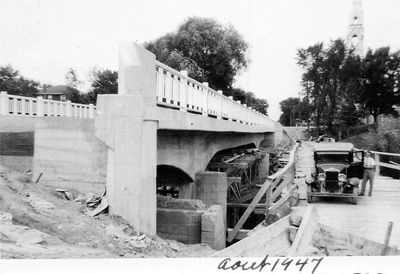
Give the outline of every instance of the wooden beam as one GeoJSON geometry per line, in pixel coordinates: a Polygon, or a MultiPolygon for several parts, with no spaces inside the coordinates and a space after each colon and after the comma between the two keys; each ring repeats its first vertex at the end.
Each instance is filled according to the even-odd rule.
{"type": "Polygon", "coordinates": [[[381,255],[386,255],[389,245],[389,242],[392,230],[393,222],[389,222],[388,225],[385,237],[384,246],[384,248],[382,250],[381,255]]]}
{"type": "Polygon", "coordinates": [[[284,187],[288,185],[289,182],[294,181],[294,170],[292,169],[289,171],[292,171],[293,170],[293,172],[288,172],[286,177],[285,178],[274,191],[271,197],[271,200],[274,201],[281,193],[284,187]]]}
{"type": "Polygon", "coordinates": [[[290,217],[288,215],[267,227],[261,225],[256,227],[253,232],[249,232],[249,236],[224,249],[219,251],[210,257],[220,257],[224,258],[231,257],[262,257],[267,254],[270,256],[279,256],[283,250],[287,249],[290,245],[288,231],[290,224],[290,217]]]}
{"type": "Polygon", "coordinates": [[[379,161],[378,165],[383,167],[392,168],[390,169],[400,170],[400,166],[386,163],[380,162],[379,161]]]}
{"type": "Polygon", "coordinates": [[[312,241],[313,236],[315,231],[318,227],[319,217],[315,209],[314,205],[309,205],[304,215],[301,223],[291,247],[287,255],[289,257],[300,256],[304,255],[300,252],[306,252],[308,248],[312,241]]]}
{"type": "MultiPolygon", "coordinates": [[[[247,237],[249,232],[251,232],[251,230],[247,229],[240,229],[235,237],[236,240],[241,240],[247,237]]],[[[229,228],[227,229],[228,233],[229,233],[234,230],[231,228],[229,228]]]]}
{"type": "Polygon", "coordinates": [[[280,200],[275,203],[269,208],[269,212],[272,212],[276,210],[283,204],[291,197],[291,195],[296,188],[297,190],[297,185],[293,185],[288,191],[280,200]]]}
{"type": "Polygon", "coordinates": [[[230,242],[234,239],[239,230],[243,225],[247,219],[261,199],[269,187],[271,187],[271,182],[268,178],[267,180],[261,188],[257,193],[248,207],[237,223],[234,228],[228,236],[227,241],[230,242]]]}
{"type": "MultiPolygon", "coordinates": [[[[230,207],[235,208],[233,207],[240,208],[246,208],[250,205],[249,204],[243,203],[227,203],[227,207],[230,207]]],[[[264,203],[260,203],[256,205],[256,207],[265,208],[266,204],[264,203]]]]}
{"type": "Polygon", "coordinates": [[[371,153],[375,154],[384,155],[391,156],[395,156],[400,157],[400,154],[393,153],[381,152],[375,151],[371,151],[371,153]]]}
{"type": "MultiPolygon", "coordinates": [[[[247,193],[246,194],[242,193],[242,196],[238,199],[235,200],[234,203],[243,203],[248,201],[254,198],[257,193],[259,190],[255,188],[251,190],[247,193]]],[[[248,203],[247,206],[249,205],[248,203]]]]}
{"type": "Polygon", "coordinates": [[[246,169],[248,168],[248,164],[246,163],[237,163],[233,162],[235,163],[210,163],[209,166],[210,169],[227,168],[237,168],[246,169]]]}
{"type": "Polygon", "coordinates": [[[244,153],[237,155],[228,159],[223,162],[225,163],[229,163],[245,155],[245,153],[244,153]]]}
{"type": "Polygon", "coordinates": [[[242,178],[240,177],[227,177],[228,187],[233,183],[241,183],[242,178]]]}

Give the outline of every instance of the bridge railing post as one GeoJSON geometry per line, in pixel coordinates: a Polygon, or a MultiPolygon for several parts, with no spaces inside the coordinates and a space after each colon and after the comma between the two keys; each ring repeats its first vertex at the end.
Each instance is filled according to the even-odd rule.
{"type": "Polygon", "coordinates": [[[37,102],[36,107],[36,116],[44,116],[44,103],[43,98],[42,96],[38,96],[36,102],[37,102]]]}
{"type": "Polygon", "coordinates": [[[374,154],[375,161],[375,165],[376,169],[375,168],[375,173],[378,177],[380,174],[380,155],[377,153],[374,154]]]}
{"type": "Polygon", "coordinates": [[[217,91],[219,95],[218,103],[218,107],[217,112],[218,113],[217,117],[218,119],[222,119],[223,113],[223,95],[222,97],[223,93],[222,90],[219,90],[217,91]]]}
{"type": "Polygon", "coordinates": [[[67,100],[66,103],[66,117],[72,117],[72,102],[69,100],[67,100]]]}
{"type": "Polygon", "coordinates": [[[184,78],[181,78],[179,83],[180,87],[179,86],[180,96],[180,110],[182,111],[186,111],[187,109],[187,94],[188,90],[187,81],[186,77],[188,76],[188,72],[185,70],[181,70],[180,72],[184,78]]]}
{"type": "Polygon", "coordinates": [[[8,103],[8,96],[6,91],[1,91],[0,94],[0,114],[4,115],[9,114],[8,103]]]}
{"type": "Polygon", "coordinates": [[[95,117],[95,109],[93,104],[89,104],[89,110],[88,108],[89,113],[88,114],[88,118],[91,119],[95,117]]]}

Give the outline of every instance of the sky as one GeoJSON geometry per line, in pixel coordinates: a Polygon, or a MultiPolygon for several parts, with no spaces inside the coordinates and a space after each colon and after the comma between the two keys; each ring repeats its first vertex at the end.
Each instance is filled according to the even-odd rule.
{"type": "MultiPolygon", "coordinates": [[[[280,114],[279,102],[289,97],[297,97],[301,91],[300,80],[302,71],[296,64],[296,50],[309,46],[321,41],[328,43],[330,39],[345,38],[353,0],[178,0],[159,1],[151,0],[9,0],[0,0],[0,66],[10,64],[25,77],[45,83],[55,85],[65,83],[65,74],[70,67],[77,70],[79,79],[87,83],[82,86],[84,92],[88,87],[88,80],[93,69],[118,69],[118,45],[120,41],[135,41],[141,43],[155,39],[169,32],[175,31],[180,23],[190,16],[212,17],[224,24],[232,24],[244,37],[250,46],[249,54],[251,62],[247,69],[238,76],[235,85],[255,93],[257,97],[267,99],[270,105],[269,114],[271,118],[278,119],[280,114]]],[[[384,46],[389,46],[394,50],[400,50],[400,0],[363,0],[364,18],[364,47],[373,49],[384,46]]]]}

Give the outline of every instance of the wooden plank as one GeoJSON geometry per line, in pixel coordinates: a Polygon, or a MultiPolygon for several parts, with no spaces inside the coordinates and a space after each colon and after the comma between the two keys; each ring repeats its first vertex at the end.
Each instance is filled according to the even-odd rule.
{"type": "Polygon", "coordinates": [[[243,225],[247,219],[261,199],[269,187],[271,187],[271,182],[268,178],[267,180],[261,188],[257,193],[248,207],[237,223],[234,228],[228,236],[227,241],[230,242],[234,239],[239,230],[243,225]]]}
{"type": "Polygon", "coordinates": [[[393,153],[381,152],[375,151],[371,151],[371,153],[375,154],[384,155],[391,156],[395,156],[400,157],[400,154],[393,153]]]}
{"type": "Polygon", "coordinates": [[[289,190],[279,201],[275,203],[269,208],[269,212],[272,212],[276,210],[289,199],[294,190],[297,189],[297,185],[293,185],[289,190]]]}
{"type": "MultiPolygon", "coordinates": [[[[254,198],[257,193],[259,190],[256,188],[253,189],[247,193],[246,194],[242,193],[241,194],[242,196],[238,199],[237,199],[233,202],[238,203],[243,203],[248,201],[254,198]]],[[[249,205],[248,203],[247,206],[249,205]]]]}
{"type": "Polygon", "coordinates": [[[388,247],[389,247],[389,242],[392,230],[393,222],[389,222],[388,225],[385,237],[384,246],[382,250],[381,255],[386,255],[388,247]]]}
{"type": "Polygon", "coordinates": [[[245,155],[245,153],[241,153],[243,154],[237,155],[228,159],[223,162],[225,163],[229,163],[245,155]]]}
{"type": "Polygon", "coordinates": [[[224,168],[232,168],[230,167],[245,169],[249,168],[247,163],[237,163],[233,162],[235,163],[211,163],[209,164],[209,168],[213,169],[224,168]]]}
{"type": "MultiPolygon", "coordinates": [[[[248,235],[248,233],[252,230],[246,229],[240,229],[235,237],[236,240],[241,240],[247,237],[248,235]]],[[[231,228],[227,228],[228,233],[229,233],[234,230],[231,228]]]]}
{"type": "MultiPolygon", "coordinates": [[[[249,205],[250,204],[242,203],[227,203],[227,207],[238,208],[247,208],[249,205]]],[[[260,203],[256,205],[256,207],[263,208],[265,208],[266,204],[264,203],[260,203]]]]}
{"type": "Polygon", "coordinates": [[[379,161],[379,166],[385,167],[397,170],[400,170],[400,166],[386,163],[380,162],[379,161]]]}
{"type": "Polygon", "coordinates": [[[319,217],[314,206],[315,205],[309,205],[304,215],[301,223],[291,247],[289,251],[287,256],[291,257],[298,256],[302,256],[302,252],[307,252],[307,250],[312,241],[312,238],[316,229],[318,228],[319,217]]]}
{"type": "Polygon", "coordinates": [[[286,177],[274,191],[272,194],[271,199],[273,201],[280,195],[284,187],[285,187],[289,184],[287,183],[294,181],[294,171],[293,169],[291,170],[289,171],[286,177]],[[293,173],[292,171],[293,170],[293,173]]]}
{"type": "Polygon", "coordinates": [[[285,249],[290,246],[289,237],[290,215],[289,215],[266,227],[261,225],[257,226],[256,230],[249,232],[250,235],[242,240],[212,255],[212,257],[262,257],[267,254],[270,256],[277,256],[285,249]]]}
{"type": "Polygon", "coordinates": [[[232,183],[241,183],[242,178],[240,177],[227,177],[228,188],[232,183]]]}

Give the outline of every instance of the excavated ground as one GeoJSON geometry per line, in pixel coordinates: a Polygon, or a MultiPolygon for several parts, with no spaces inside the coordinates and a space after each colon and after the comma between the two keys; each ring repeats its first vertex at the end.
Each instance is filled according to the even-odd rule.
{"type": "MultiPolygon", "coordinates": [[[[87,209],[84,204],[62,198],[52,187],[41,185],[40,181],[36,184],[31,181],[31,174],[14,172],[0,166],[0,258],[102,258],[125,257],[208,257],[216,251],[204,244],[186,245],[173,240],[166,240],[157,236],[137,235],[134,228],[120,217],[101,214],[95,217],[91,217],[86,214],[87,209]]],[[[80,194],[71,189],[75,197],[80,194]]]]}

